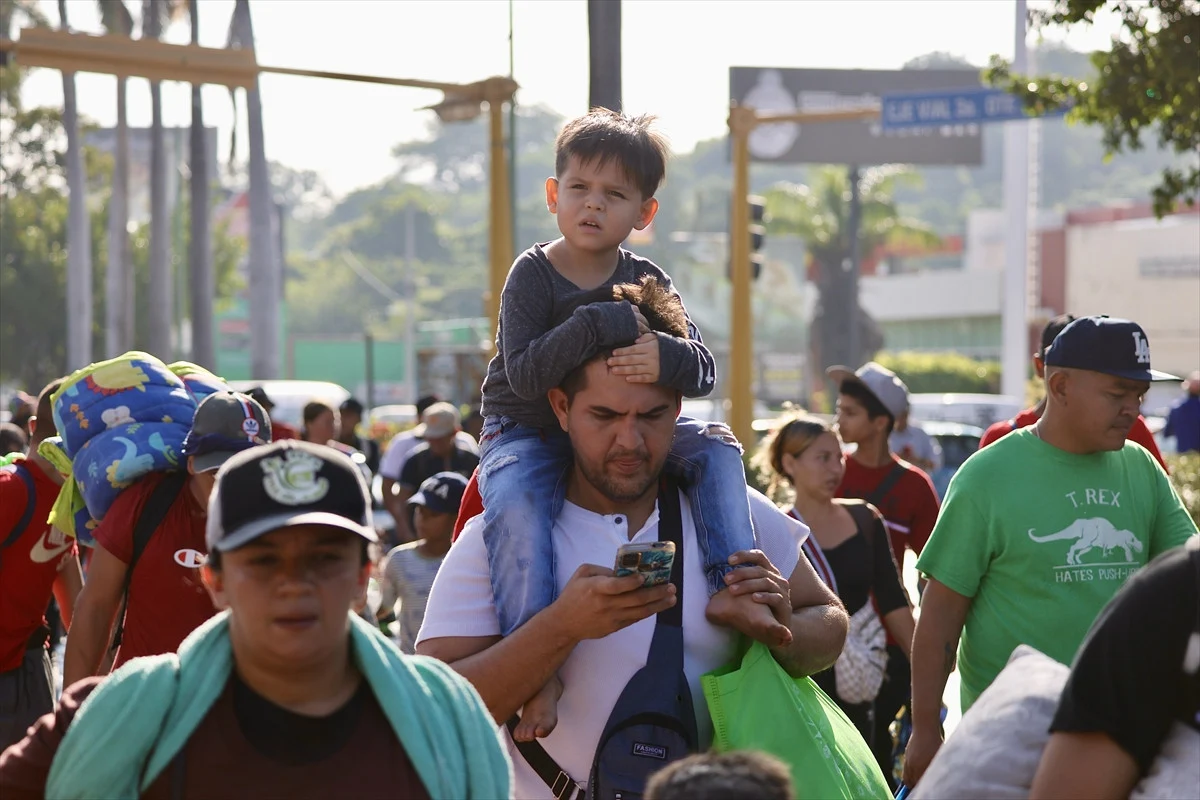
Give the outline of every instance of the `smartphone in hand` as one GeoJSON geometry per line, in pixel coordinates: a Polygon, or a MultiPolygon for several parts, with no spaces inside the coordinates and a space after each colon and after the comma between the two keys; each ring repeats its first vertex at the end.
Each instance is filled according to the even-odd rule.
{"type": "Polygon", "coordinates": [[[648,543],[630,543],[619,546],[614,571],[615,577],[622,577],[637,573],[643,575],[643,586],[654,586],[669,582],[675,554],[675,546],[673,542],[652,542],[648,543]]]}

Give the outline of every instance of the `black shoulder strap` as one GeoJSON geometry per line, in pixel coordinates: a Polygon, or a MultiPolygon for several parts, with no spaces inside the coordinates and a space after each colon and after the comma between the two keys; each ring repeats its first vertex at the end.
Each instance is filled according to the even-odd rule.
{"type": "Polygon", "coordinates": [[[115,652],[120,645],[123,635],[125,614],[127,609],[130,588],[135,567],[155,531],[165,518],[170,508],[183,489],[188,477],[188,472],[180,471],[167,474],[150,494],[134,527],[131,557],[124,577],[122,593],[122,604],[110,649],[115,652]]]}
{"type": "MultiPolygon", "coordinates": [[[[673,542],[676,548],[671,573],[671,582],[676,585],[677,601],[672,607],[657,614],[656,623],[681,627],[683,598],[683,555],[682,518],[678,486],[673,479],[664,476],[660,481],[659,496],[659,540],[673,542]]],[[[536,740],[531,742],[517,742],[514,738],[513,743],[526,762],[551,790],[556,800],[577,800],[586,794],[536,740]]],[[[511,737],[519,721],[519,717],[515,714],[505,722],[511,737]]]]}
{"type": "MultiPolygon", "coordinates": [[[[559,765],[536,740],[528,742],[519,742],[512,740],[520,754],[534,771],[551,790],[556,800],[581,800],[585,795],[584,790],[559,765]]],[[[506,723],[511,738],[519,721],[519,717],[515,713],[506,723]]]]}
{"type": "Polygon", "coordinates": [[[895,462],[891,470],[874,490],[864,499],[873,506],[879,507],[881,502],[904,475],[906,469],[902,463],[895,462]]]}
{"type": "Polygon", "coordinates": [[[675,481],[664,475],[660,482],[659,501],[659,541],[671,541],[675,546],[675,551],[670,580],[676,586],[676,604],[657,615],[656,623],[682,627],[683,588],[683,571],[684,557],[682,535],[682,519],[678,485],[675,481]]]}
{"type": "Polygon", "coordinates": [[[874,526],[883,524],[877,512],[865,501],[850,501],[843,504],[850,514],[858,529],[863,535],[867,544],[869,564],[874,566],[874,526]]]}
{"type": "Polygon", "coordinates": [[[23,534],[31,522],[36,506],[36,488],[32,476],[29,472],[27,467],[19,463],[14,463],[11,467],[12,471],[19,477],[25,486],[27,498],[24,510],[16,525],[0,544],[0,550],[5,549],[15,543],[23,534]]]}

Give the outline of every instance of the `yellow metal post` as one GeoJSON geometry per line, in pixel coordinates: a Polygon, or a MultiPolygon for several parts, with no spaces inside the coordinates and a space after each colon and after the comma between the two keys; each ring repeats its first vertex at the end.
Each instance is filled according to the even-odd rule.
{"type": "Polygon", "coordinates": [[[753,342],[749,248],[749,210],[747,198],[749,193],[749,161],[748,138],[755,125],[754,109],[732,105],[728,121],[732,145],[733,177],[730,230],[730,254],[732,294],[728,392],[731,402],[729,425],[736,437],[748,447],[753,443],[752,419],[753,415],[753,342]]]}
{"type": "Polygon", "coordinates": [[[504,102],[511,99],[511,91],[505,96],[496,91],[489,92],[490,150],[489,251],[489,292],[487,308],[492,324],[492,340],[494,344],[498,324],[501,293],[514,255],[512,238],[510,178],[503,124],[504,117],[503,110],[504,102]]]}
{"type": "Polygon", "coordinates": [[[732,104],[728,121],[732,144],[733,182],[731,202],[730,251],[732,295],[730,360],[729,369],[730,427],[739,440],[748,446],[753,444],[753,338],[751,292],[749,217],[749,158],[748,137],[758,125],[779,122],[806,124],[877,119],[879,115],[878,107],[816,112],[757,112],[752,108],[732,104]]]}

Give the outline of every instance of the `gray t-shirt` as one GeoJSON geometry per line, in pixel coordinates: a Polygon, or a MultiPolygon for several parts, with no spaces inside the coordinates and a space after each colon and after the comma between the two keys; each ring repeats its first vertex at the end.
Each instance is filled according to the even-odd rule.
{"type": "MultiPolygon", "coordinates": [[[[611,302],[611,286],[637,282],[645,275],[651,275],[670,288],[670,277],[652,262],[622,249],[615,271],[599,289],[582,290],[554,269],[541,244],[536,244],[518,258],[509,272],[502,294],[497,339],[497,353],[490,362],[482,390],[482,412],[485,417],[502,416],[532,427],[558,427],[545,394],[560,383],[566,375],[601,349],[630,343],[638,337],[636,320],[628,304],[611,302]]],[[[674,388],[687,397],[703,397],[712,391],[715,381],[715,362],[689,316],[689,340],[660,335],[660,384],[674,388]]]]}
{"type": "Polygon", "coordinates": [[[408,654],[414,653],[415,640],[423,621],[428,596],[435,577],[444,559],[444,555],[432,558],[421,555],[418,549],[420,542],[411,542],[395,548],[388,554],[379,584],[382,592],[381,609],[392,609],[400,600],[398,645],[402,651],[408,654]]]}

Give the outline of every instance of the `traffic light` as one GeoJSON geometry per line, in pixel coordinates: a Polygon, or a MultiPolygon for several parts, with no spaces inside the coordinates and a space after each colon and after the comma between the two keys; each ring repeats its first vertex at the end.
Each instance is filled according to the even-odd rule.
{"type": "Polygon", "coordinates": [[[751,195],[747,199],[750,212],[750,260],[751,276],[754,281],[760,277],[765,258],[761,251],[765,241],[765,201],[763,197],[751,195]]]}
{"type": "MultiPolygon", "coordinates": [[[[764,224],[765,210],[765,202],[763,197],[752,195],[747,195],[747,202],[749,209],[749,264],[751,280],[758,280],[766,259],[760,251],[765,241],[765,228],[764,224]]],[[[727,266],[727,276],[732,282],[732,260],[727,266]]]]}

